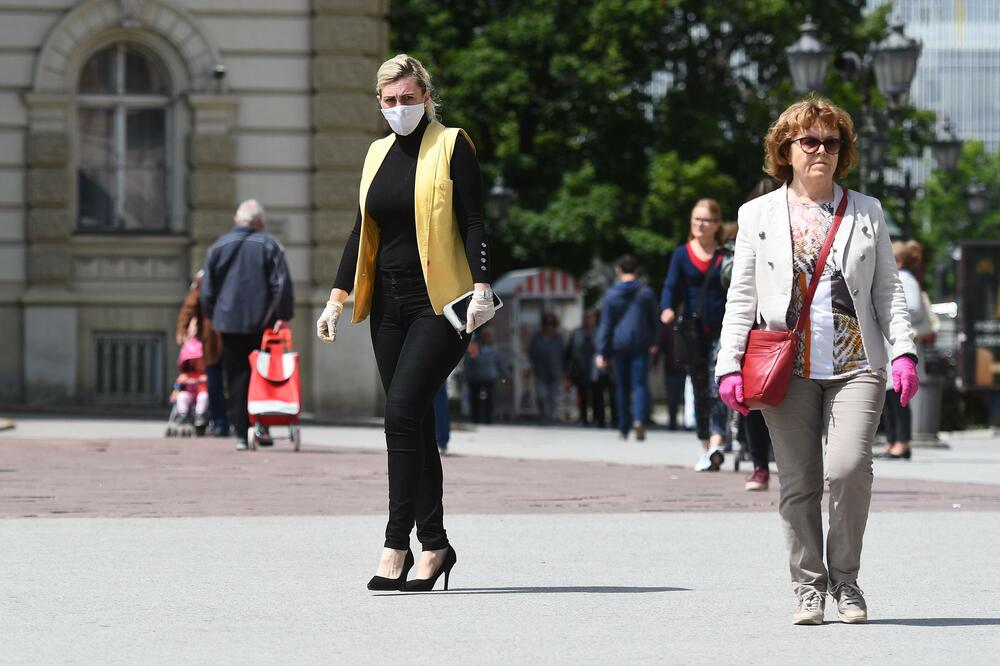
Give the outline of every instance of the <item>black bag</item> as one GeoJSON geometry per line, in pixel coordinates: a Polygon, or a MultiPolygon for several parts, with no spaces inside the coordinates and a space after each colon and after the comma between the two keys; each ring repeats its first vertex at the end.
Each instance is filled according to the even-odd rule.
{"type": "Polygon", "coordinates": [[[707,336],[701,314],[704,306],[707,290],[711,275],[720,251],[716,250],[710,261],[709,267],[706,272],[696,311],[679,316],[674,325],[674,350],[675,360],[683,366],[707,366],[709,349],[707,336]]]}

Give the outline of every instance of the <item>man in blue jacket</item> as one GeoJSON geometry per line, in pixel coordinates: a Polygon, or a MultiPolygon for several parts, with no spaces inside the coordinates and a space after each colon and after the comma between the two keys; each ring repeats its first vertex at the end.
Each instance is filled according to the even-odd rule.
{"type": "Polygon", "coordinates": [[[659,325],[657,300],[653,290],[637,280],[638,262],[633,255],[625,255],[618,262],[616,268],[619,281],[605,294],[597,340],[598,355],[594,361],[600,369],[606,367],[609,359],[613,362],[616,375],[616,394],[618,409],[619,440],[626,440],[630,429],[629,416],[638,441],[646,439],[644,423],[649,409],[648,371],[650,350],[656,340],[659,325]]]}
{"type": "MultiPolygon", "coordinates": [[[[235,226],[216,240],[207,252],[200,296],[202,311],[222,337],[222,367],[228,394],[230,420],[236,429],[237,450],[247,449],[249,422],[247,407],[247,395],[251,371],[248,358],[250,353],[258,348],[265,328],[272,327],[277,331],[286,326],[293,315],[293,287],[282,247],[274,237],[264,231],[264,210],[256,200],[250,199],[240,204],[234,218],[235,226]]],[[[263,446],[271,443],[265,427],[260,426],[258,435],[263,446]]]]}

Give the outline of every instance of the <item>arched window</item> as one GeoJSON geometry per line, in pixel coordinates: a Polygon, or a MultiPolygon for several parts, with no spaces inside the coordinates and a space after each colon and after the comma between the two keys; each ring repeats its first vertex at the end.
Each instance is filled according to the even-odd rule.
{"type": "Polygon", "coordinates": [[[111,45],[93,54],[82,68],[78,89],[78,229],[89,231],[130,231],[163,232],[169,230],[168,155],[170,85],[165,67],[147,51],[133,44],[123,42],[111,45]]]}

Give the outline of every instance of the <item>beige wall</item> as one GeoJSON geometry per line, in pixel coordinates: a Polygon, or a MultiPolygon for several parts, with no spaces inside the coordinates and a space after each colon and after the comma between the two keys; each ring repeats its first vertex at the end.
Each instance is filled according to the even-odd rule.
{"type": "Polygon", "coordinates": [[[385,0],[140,0],[130,3],[107,0],[0,0],[0,193],[0,318],[17,326],[13,352],[0,359],[0,403],[38,399],[69,403],[87,402],[94,386],[93,330],[160,331],[166,343],[165,372],[172,375],[177,349],[172,337],[176,308],[210,241],[230,226],[233,207],[243,198],[258,197],[268,210],[269,228],[285,246],[296,289],[296,341],[301,353],[306,408],[322,416],[371,415],[380,409],[380,392],[365,325],[351,328],[333,348],[314,343],[313,321],[324,302],[351,222],[363,150],[381,131],[377,112],[370,100],[372,79],[386,47],[385,0]],[[139,38],[163,55],[180,89],[175,112],[175,224],[179,235],[148,238],[108,235],[75,235],[75,135],[70,72],[104,38],[139,38]],[[48,322],[74,325],[76,342],[64,356],[45,357],[46,345],[29,345],[23,340],[48,340],[48,322]],[[226,75],[221,87],[208,74],[213,63],[225,65],[226,75]],[[129,4],[138,8],[138,18],[119,15],[129,4]],[[79,25],[68,26],[65,17],[80,15],[79,25]]]}

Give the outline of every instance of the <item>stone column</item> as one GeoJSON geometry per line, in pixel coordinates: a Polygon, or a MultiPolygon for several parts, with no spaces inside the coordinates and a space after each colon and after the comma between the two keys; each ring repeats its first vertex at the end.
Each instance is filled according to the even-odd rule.
{"type": "Polygon", "coordinates": [[[69,115],[73,107],[71,98],[65,95],[32,93],[24,96],[29,118],[26,152],[26,270],[27,288],[22,299],[23,309],[25,398],[28,403],[61,402],[75,398],[77,386],[77,353],[78,309],[72,294],[72,237],[74,229],[73,173],[70,163],[69,115]]]}
{"type": "MultiPolygon", "coordinates": [[[[358,207],[358,187],[365,154],[370,143],[385,134],[374,91],[375,74],[388,49],[388,33],[385,17],[388,0],[313,0],[313,90],[312,109],[314,174],[312,185],[312,279],[315,286],[311,317],[325,304],[338,266],[345,242],[354,224],[358,207]]],[[[311,365],[313,377],[303,377],[303,386],[311,386],[310,410],[327,418],[344,418],[350,415],[372,415],[381,411],[382,392],[373,360],[367,326],[350,326],[352,304],[348,302],[334,350],[311,339],[316,349],[311,365]],[[351,378],[349,382],[330,382],[334,377],[351,378]]]]}
{"type": "Polygon", "coordinates": [[[345,239],[354,225],[358,203],[358,185],[364,157],[371,142],[382,135],[374,90],[375,73],[387,48],[387,29],[384,18],[387,9],[385,0],[313,0],[314,17],[313,106],[313,160],[316,171],[313,182],[313,278],[318,286],[328,288],[333,279],[345,239]]]}
{"type": "Polygon", "coordinates": [[[235,159],[235,139],[231,131],[235,125],[238,100],[233,96],[225,94],[190,94],[188,98],[192,116],[192,129],[188,139],[188,172],[187,189],[189,209],[189,225],[192,242],[190,261],[192,272],[202,265],[206,251],[213,241],[232,226],[236,205],[236,180],[233,170],[235,159]]]}

